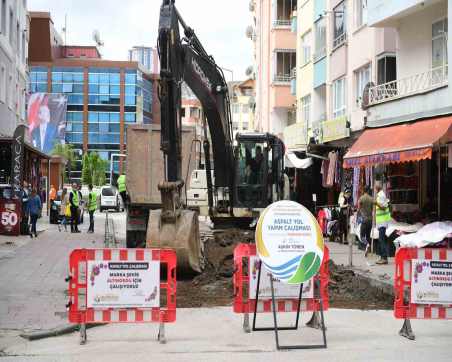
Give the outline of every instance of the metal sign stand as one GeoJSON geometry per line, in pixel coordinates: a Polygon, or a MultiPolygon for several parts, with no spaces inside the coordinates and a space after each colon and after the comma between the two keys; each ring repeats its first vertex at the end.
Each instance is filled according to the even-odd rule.
{"type": "MultiPolygon", "coordinates": [[[[323,340],[323,344],[313,345],[280,345],[279,340],[279,331],[288,330],[298,330],[301,306],[303,283],[300,286],[296,318],[294,326],[278,326],[276,304],[276,300],[272,275],[269,276],[272,296],[272,307],[274,326],[272,327],[256,327],[256,320],[259,297],[259,293],[261,273],[262,262],[260,262],[259,267],[257,284],[254,309],[252,331],[268,331],[273,330],[275,333],[275,338],[277,350],[309,349],[327,348],[326,331],[323,312],[323,302],[320,293],[318,296],[320,304],[320,329],[322,330],[323,340]]],[[[319,281],[314,281],[314,291],[320,289],[319,281]]]]}

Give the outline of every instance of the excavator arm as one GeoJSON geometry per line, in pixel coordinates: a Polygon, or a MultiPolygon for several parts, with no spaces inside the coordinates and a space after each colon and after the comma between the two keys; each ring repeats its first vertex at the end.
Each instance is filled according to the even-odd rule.
{"type": "Polygon", "coordinates": [[[180,179],[181,171],[180,132],[181,128],[181,86],[183,80],[189,86],[201,103],[209,128],[212,144],[212,150],[214,165],[215,187],[232,187],[234,162],[232,144],[232,131],[228,88],[222,71],[212,57],[208,55],[193,30],[187,26],[177,10],[173,1],[168,0],[163,2],[160,13],[158,45],[161,69],[160,92],[162,132],[161,147],[167,161],[168,181],[175,181],[180,179]],[[184,37],[180,37],[180,28],[184,29],[184,37]]]}

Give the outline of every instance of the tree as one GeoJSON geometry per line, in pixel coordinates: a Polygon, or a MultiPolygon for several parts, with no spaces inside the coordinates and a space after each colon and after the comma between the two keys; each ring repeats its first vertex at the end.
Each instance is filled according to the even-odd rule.
{"type": "Polygon", "coordinates": [[[102,160],[97,152],[92,152],[88,154],[85,154],[83,158],[82,175],[82,182],[85,184],[92,184],[98,186],[102,186],[106,183],[105,171],[108,164],[106,160],[102,160]]]}
{"type": "Polygon", "coordinates": [[[91,184],[93,183],[92,170],[91,171],[90,157],[86,152],[83,157],[82,166],[82,183],[85,184],[91,184]]]}
{"type": "Polygon", "coordinates": [[[76,157],[75,152],[73,148],[73,145],[69,144],[63,144],[57,143],[52,151],[52,155],[60,156],[67,160],[66,169],[67,170],[62,170],[62,174],[64,182],[66,183],[71,180],[71,170],[75,167],[75,163],[76,157]]]}

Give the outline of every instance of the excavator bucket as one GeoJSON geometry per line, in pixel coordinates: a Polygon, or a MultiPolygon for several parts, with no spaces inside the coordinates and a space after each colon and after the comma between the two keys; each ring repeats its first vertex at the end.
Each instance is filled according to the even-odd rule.
{"type": "Polygon", "coordinates": [[[162,210],[152,210],[150,213],[147,231],[146,246],[156,248],[171,248],[175,250],[177,255],[177,268],[179,273],[186,273],[191,274],[195,272],[201,273],[204,268],[204,260],[203,245],[200,239],[199,232],[199,225],[197,212],[182,209],[176,218],[170,219],[162,218],[162,210]]]}

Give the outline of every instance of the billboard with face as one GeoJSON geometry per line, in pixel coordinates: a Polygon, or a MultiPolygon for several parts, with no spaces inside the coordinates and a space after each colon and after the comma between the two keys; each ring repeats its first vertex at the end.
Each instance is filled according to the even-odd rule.
{"type": "Polygon", "coordinates": [[[35,93],[30,95],[28,102],[28,119],[29,131],[33,146],[47,154],[51,154],[56,144],[64,144],[65,140],[66,121],[67,99],[66,95],[57,94],[35,93]]]}

